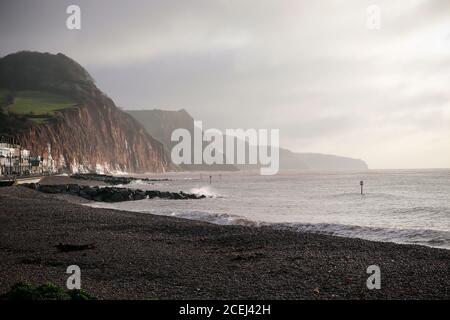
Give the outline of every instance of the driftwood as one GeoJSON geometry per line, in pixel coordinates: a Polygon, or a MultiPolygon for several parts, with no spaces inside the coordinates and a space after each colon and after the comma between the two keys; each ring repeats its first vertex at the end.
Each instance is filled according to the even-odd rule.
{"type": "Polygon", "coordinates": [[[94,243],[82,245],[66,244],[59,243],[59,244],[55,246],[60,252],[83,251],[81,250],[84,250],[95,249],[95,245],[94,243]]]}

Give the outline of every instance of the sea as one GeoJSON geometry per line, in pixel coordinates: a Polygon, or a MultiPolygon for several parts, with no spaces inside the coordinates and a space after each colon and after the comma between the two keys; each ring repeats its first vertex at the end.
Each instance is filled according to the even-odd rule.
{"type": "Polygon", "coordinates": [[[158,175],[150,174],[136,176],[140,178],[168,178],[169,181],[148,182],[140,180],[119,187],[133,188],[145,190],[180,191],[206,195],[206,198],[198,200],[173,200],[149,199],[116,203],[89,203],[90,206],[169,216],[203,221],[223,225],[244,225],[254,227],[264,226],[301,232],[309,232],[379,241],[422,245],[439,248],[450,249],[450,169],[428,170],[373,170],[353,172],[327,172],[285,171],[273,176],[263,176],[256,172],[167,173],[158,175]],[[364,183],[362,195],[360,188],[360,180],[364,183]]]}

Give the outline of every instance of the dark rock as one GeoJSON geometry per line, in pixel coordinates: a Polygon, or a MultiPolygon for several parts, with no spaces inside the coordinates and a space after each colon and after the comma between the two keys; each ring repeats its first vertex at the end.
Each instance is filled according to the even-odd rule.
{"type": "Polygon", "coordinates": [[[67,191],[67,186],[65,185],[40,185],[37,190],[44,193],[49,193],[53,194],[64,193],[67,191]]]}
{"type": "Polygon", "coordinates": [[[20,184],[20,186],[29,188],[35,190],[38,188],[38,184],[34,183],[22,183],[24,184],[20,184]]]}
{"type": "Polygon", "coordinates": [[[198,199],[205,198],[204,194],[200,196],[193,194],[189,194],[181,191],[179,192],[173,192],[153,190],[146,191],[139,189],[134,189],[111,187],[99,187],[81,186],[73,184],[63,185],[44,185],[26,184],[22,186],[34,189],[40,192],[58,194],[58,193],[65,194],[76,195],[88,200],[92,200],[100,202],[117,202],[148,199],[156,198],[177,200],[190,199],[198,199]]]}
{"type": "Polygon", "coordinates": [[[159,191],[155,190],[149,190],[151,191],[146,191],[146,194],[150,200],[151,199],[157,197],[159,197],[160,193],[159,191]]]}
{"type": "Polygon", "coordinates": [[[183,199],[183,198],[182,194],[178,193],[175,193],[171,195],[171,199],[180,200],[178,199],[183,199]]]}
{"type": "Polygon", "coordinates": [[[146,192],[142,190],[139,190],[139,189],[135,191],[133,197],[134,200],[142,200],[147,198],[146,192]]]}
{"type": "Polygon", "coordinates": [[[128,199],[121,193],[112,193],[109,197],[105,198],[105,200],[103,201],[110,202],[118,202],[127,201],[128,199]]]}
{"type": "Polygon", "coordinates": [[[80,192],[80,188],[79,186],[74,184],[70,184],[69,186],[68,184],[67,190],[69,194],[74,195],[78,195],[80,192]]]}

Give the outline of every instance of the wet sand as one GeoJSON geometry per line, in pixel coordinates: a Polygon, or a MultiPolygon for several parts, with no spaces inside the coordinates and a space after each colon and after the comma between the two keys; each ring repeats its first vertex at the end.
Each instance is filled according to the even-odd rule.
{"type": "Polygon", "coordinates": [[[436,249],[420,246],[392,244],[314,234],[274,230],[266,227],[220,226],[207,223],[154,215],[93,208],[81,205],[85,201],[77,197],[45,194],[22,187],[0,188],[0,294],[6,292],[12,284],[21,281],[36,283],[52,282],[64,287],[67,278],[66,267],[75,264],[81,268],[82,288],[102,299],[450,299],[450,250],[436,249]],[[367,275],[366,270],[369,265],[378,265],[381,269],[381,290],[368,290],[366,286],[367,275]],[[55,247],[58,243],[80,245],[95,243],[95,248],[81,251],[61,252],[55,247]]]}

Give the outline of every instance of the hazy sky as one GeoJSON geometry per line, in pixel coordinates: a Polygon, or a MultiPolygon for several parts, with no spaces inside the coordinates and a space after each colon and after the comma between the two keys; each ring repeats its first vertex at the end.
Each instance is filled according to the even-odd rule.
{"type": "Polygon", "coordinates": [[[370,0],[276,0],[132,1],[46,1],[0,0],[0,56],[21,50],[32,50],[66,54],[85,66],[96,80],[98,86],[122,108],[138,108],[187,109],[197,120],[203,120],[206,127],[229,128],[280,128],[281,146],[302,152],[321,152],[362,158],[373,168],[405,168],[450,167],[450,0],[370,0]],[[70,3],[81,6],[81,31],[67,30],[66,25],[66,8],[70,3]],[[381,29],[375,31],[366,27],[368,5],[378,5],[381,10],[381,29]]]}

